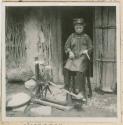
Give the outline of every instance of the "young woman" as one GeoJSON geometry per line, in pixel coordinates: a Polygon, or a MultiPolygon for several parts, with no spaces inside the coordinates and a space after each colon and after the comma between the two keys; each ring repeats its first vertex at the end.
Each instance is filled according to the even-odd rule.
{"type": "Polygon", "coordinates": [[[85,85],[86,81],[86,71],[87,71],[90,58],[89,55],[91,54],[92,50],[92,42],[89,36],[84,32],[85,24],[84,19],[82,18],[77,18],[73,20],[73,23],[75,32],[70,35],[67,40],[65,46],[65,52],[68,56],[68,58],[64,67],[65,69],[64,79],[65,81],[65,88],[69,90],[70,89],[77,94],[82,94],[83,98],[86,99],[85,85]],[[71,86],[71,75],[72,77],[73,84],[71,86]]]}

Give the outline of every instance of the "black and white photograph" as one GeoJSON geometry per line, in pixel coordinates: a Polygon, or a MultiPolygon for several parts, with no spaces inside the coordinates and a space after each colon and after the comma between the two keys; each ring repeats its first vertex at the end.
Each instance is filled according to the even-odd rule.
{"type": "Polygon", "coordinates": [[[4,5],[4,23],[3,48],[3,63],[4,67],[2,89],[2,98],[4,117],[11,119],[22,118],[72,118],[77,118],[81,119],[86,118],[107,118],[118,118],[118,106],[120,102],[119,94],[120,90],[119,75],[117,68],[119,64],[119,55],[118,53],[120,49],[119,30],[118,8],[117,4],[103,4],[97,5],[81,4],[68,4],[55,4],[51,3],[47,4],[30,4],[26,3],[25,5],[13,4],[4,5]]]}

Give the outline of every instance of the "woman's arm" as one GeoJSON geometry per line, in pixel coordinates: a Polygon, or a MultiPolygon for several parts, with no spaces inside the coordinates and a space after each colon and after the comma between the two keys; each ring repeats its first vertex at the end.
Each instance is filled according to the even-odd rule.
{"type": "Polygon", "coordinates": [[[86,33],[85,35],[85,39],[87,43],[87,49],[83,50],[80,51],[80,57],[82,54],[86,54],[89,60],[90,60],[90,54],[91,54],[93,50],[92,41],[88,35],[86,33]]]}
{"type": "Polygon", "coordinates": [[[92,53],[93,49],[92,41],[90,37],[87,35],[87,39],[86,37],[88,49],[87,50],[89,55],[92,53]]]}
{"type": "Polygon", "coordinates": [[[65,53],[68,54],[69,54],[69,58],[72,59],[75,57],[75,56],[71,49],[71,43],[72,35],[74,34],[71,34],[68,38],[66,43],[65,44],[65,53]]]}
{"type": "Polygon", "coordinates": [[[71,53],[71,45],[72,33],[68,38],[65,44],[65,52],[67,55],[70,51],[71,53]]]}

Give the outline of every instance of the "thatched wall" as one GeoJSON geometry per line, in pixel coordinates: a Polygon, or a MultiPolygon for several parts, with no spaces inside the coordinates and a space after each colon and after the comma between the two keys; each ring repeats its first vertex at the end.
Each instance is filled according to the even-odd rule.
{"type": "Polygon", "coordinates": [[[11,9],[9,8],[6,13],[7,13],[6,30],[6,44],[7,58],[6,56],[7,67],[12,67],[13,64],[15,68],[24,65],[26,65],[30,67],[34,72],[34,59],[37,55],[39,57],[39,61],[43,61],[46,64],[51,66],[53,73],[53,77],[54,81],[58,82],[59,81],[63,81],[62,70],[62,64],[61,43],[61,34],[60,19],[59,12],[55,9],[51,11],[50,9],[38,8],[27,8],[29,9],[21,8],[16,8],[16,12],[15,9],[11,9]]]}
{"type": "Polygon", "coordinates": [[[6,26],[5,31],[6,29],[6,39],[5,37],[6,43],[6,64],[8,68],[13,68],[18,67],[25,62],[26,49],[25,42],[24,24],[24,18],[22,15],[21,17],[11,10],[10,11],[9,13],[6,13],[6,26]]]}

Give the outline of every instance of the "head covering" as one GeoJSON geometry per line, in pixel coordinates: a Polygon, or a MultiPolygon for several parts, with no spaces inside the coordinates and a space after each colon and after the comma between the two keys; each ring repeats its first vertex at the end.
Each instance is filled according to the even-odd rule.
{"type": "Polygon", "coordinates": [[[73,21],[74,26],[76,24],[81,24],[85,26],[85,22],[83,18],[74,18],[73,21]]]}

